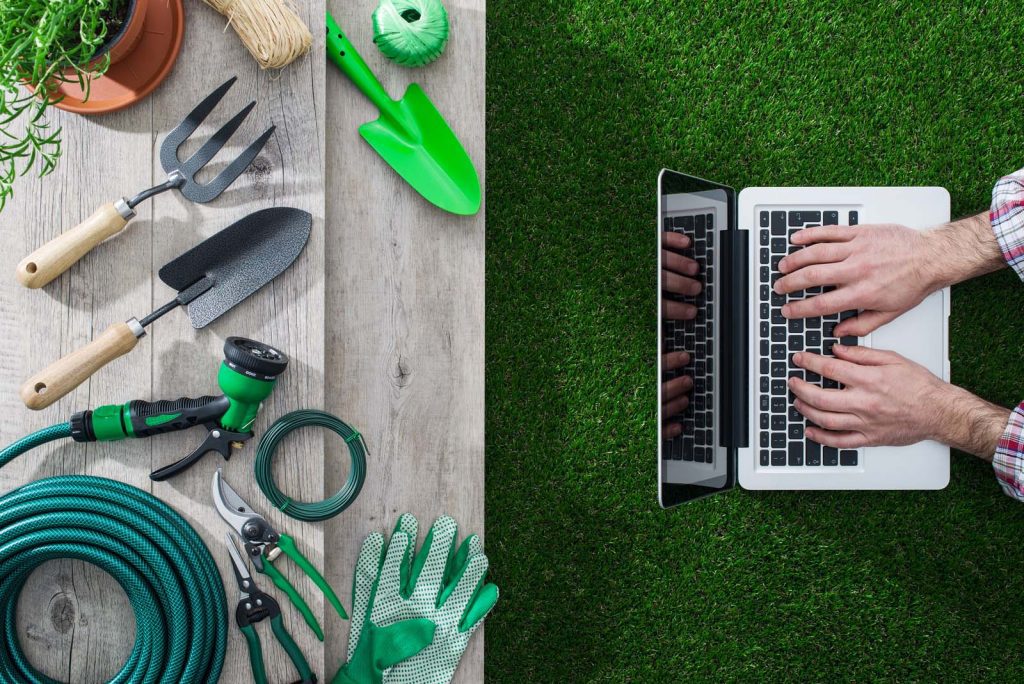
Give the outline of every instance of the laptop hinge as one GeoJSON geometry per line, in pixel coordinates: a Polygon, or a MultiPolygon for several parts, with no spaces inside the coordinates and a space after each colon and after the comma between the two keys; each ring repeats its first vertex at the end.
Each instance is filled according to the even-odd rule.
{"type": "Polygon", "coordinates": [[[748,446],[749,432],[748,391],[749,297],[749,232],[732,226],[731,230],[721,232],[722,252],[725,261],[722,281],[723,323],[720,362],[722,383],[720,411],[722,415],[721,446],[734,449],[748,446]]]}

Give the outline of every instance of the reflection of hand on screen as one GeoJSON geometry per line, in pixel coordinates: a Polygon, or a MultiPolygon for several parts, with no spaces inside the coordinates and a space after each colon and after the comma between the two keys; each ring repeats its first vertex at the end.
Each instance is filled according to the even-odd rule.
{"type": "MultiPolygon", "coordinates": [[[[691,246],[691,239],[679,233],[663,232],[662,237],[662,261],[661,286],[665,292],[690,297],[697,295],[702,287],[700,281],[695,278],[699,271],[698,264],[692,259],[677,252],[691,246]]],[[[662,382],[661,401],[664,420],[664,436],[671,439],[682,432],[680,417],[689,402],[688,394],[694,389],[692,377],[681,375],[662,382]]],[[[690,320],[696,317],[696,308],[693,304],[663,299],[663,318],[667,320],[690,320]]],[[[663,354],[662,365],[664,371],[674,371],[685,367],[690,361],[690,354],[685,351],[676,351],[663,354]]]]}

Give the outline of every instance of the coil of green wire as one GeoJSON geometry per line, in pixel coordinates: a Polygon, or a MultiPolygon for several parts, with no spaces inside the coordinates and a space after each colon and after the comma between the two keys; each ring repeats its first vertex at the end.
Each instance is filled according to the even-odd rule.
{"type": "MultiPolygon", "coordinates": [[[[92,563],[113,576],[127,594],[135,615],[136,639],[128,659],[112,682],[217,682],[224,662],[228,619],[224,589],[214,561],[199,536],[179,514],[153,496],[127,484],[90,476],[59,476],[33,482],[0,497],[0,611],[5,626],[0,641],[0,682],[52,682],[32,666],[20,648],[15,621],[19,594],[32,571],[47,560],[70,557],[92,563]]],[[[65,436],[55,427],[37,437],[36,443],[65,436]]],[[[16,446],[27,446],[19,443],[0,452],[2,457],[16,446]]]]}
{"type": "Polygon", "coordinates": [[[255,478],[264,495],[282,512],[295,519],[308,522],[328,520],[339,514],[355,501],[364,483],[366,474],[366,448],[360,433],[334,415],[319,410],[298,410],[285,415],[271,425],[260,440],[255,457],[255,478]],[[272,472],[272,463],[275,452],[280,443],[288,434],[297,429],[311,426],[327,428],[339,435],[347,444],[351,460],[350,472],[342,489],[326,500],[314,503],[295,501],[280,491],[273,479],[272,472]]]}

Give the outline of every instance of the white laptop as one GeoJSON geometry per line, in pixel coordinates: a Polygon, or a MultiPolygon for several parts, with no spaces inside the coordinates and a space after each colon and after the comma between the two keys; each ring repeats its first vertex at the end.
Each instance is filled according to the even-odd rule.
{"type": "MultiPolygon", "coordinates": [[[[813,295],[813,291],[784,296],[774,294],[770,285],[779,259],[790,251],[789,235],[805,226],[896,223],[922,230],[950,220],[949,192],[937,187],[850,187],[746,188],[737,196],[733,188],[665,169],[658,180],[658,324],[659,432],[658,467],[659,501],[664,508],[732,488],[737,482],[745,489],[887,490],[942,489],[949,481],[949,448],[931,440],[908,446],[833,450],[803,438],[804,418],[795,409],[785,381],[792,375],[833,388],[833,381],[809,376],[790,361],[795,350],[830,354],[835,323],[857,312],[795,322],[782,319],[780,308],[789,299],[813,295]],[[703,288],[697,297],[681,297],[661,290],[661,232],[681,232],[693,238],[692,247],[684,252],[698,261],[703,288]],[[678,416],[662,416],[661,383],[682,373],[694,378],[689,406],[678,416]],[[663,300],[687,301],[697,306],[697,318],[688,322],[663,318],[663,300]],[[691,354],[691,364],[677,372],[662,369],[662,353],[682,349],[691,354]],[[682,435],[668,439],[661,434],[666,418],[682,424],[682,435]]],[[[948,341],[949,289],[931,294],[918,306],[864,338],[844,338],[842,342],[896,351],[943,378],[949,380],[948,341]]]]}

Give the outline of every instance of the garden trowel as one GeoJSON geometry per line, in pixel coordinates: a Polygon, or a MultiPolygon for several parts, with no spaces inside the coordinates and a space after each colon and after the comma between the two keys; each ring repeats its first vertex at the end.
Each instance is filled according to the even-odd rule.
{"type": "Polygon", "coordinates": [[[401,100],[393,100],[349,41],[332,17],[327,14],[327,51],[330,58],[380,111],[380,117],[359,127],[360,134],[391,167],[428,201],[449,212],[465,215],[475,214],[480,208],[481,192],[476,170],[462,145],[431,101],[417,84],[411,84],[401,100]]]}

